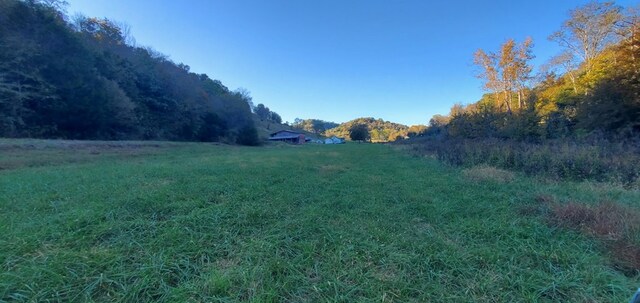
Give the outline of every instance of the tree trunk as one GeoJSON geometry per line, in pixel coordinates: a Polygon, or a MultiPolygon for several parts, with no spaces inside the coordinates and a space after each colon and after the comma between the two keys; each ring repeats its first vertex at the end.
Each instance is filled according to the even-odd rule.
{"type": "Polygon", "coordinates": [[[510,101],[510,98],[507,90],[504,90],[505,99],[504,101],[506,105],[507,111],[510,115],[512,112],[510,101]]]}
{"type": "Polygon", "coordinates": [[[634,24],[632,24],[632,29],[630,45],[631,51],[631,60],[633,67],[633,68],[636,73],[640,73],[640,71],[638,68],[636,60],[636,50],[638,47],[637,35],[638,33],[638,26],[634,24]]]}
{"type": "Polygon", "coordinates": [[[568,73],[569,75],[569,77],[572,83],[573,89],[575,94],[578,94],[578,90],[577,89],[575,77],[572,71],[570,69],[568,73]]]}
{"type": "Polygon", "coordinates": [[[522,91],[520,88],[518,91],[518,104],[520,111],[523,107],[522,95],[522,91]]]}

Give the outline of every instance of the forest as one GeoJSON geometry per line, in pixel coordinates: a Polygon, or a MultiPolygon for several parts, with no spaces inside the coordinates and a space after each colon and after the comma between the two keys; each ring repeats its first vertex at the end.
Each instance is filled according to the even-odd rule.
{"type": "Polygon", "coordinates": [[[304,119],[296,118],[292,124],[292,127],[296,129],[302,130],[319,135],[324,135],[325,131],[339,126],[339,124],[334,122],[326,121],[318,119],[304,119]]]}
{"type": "MultiPolygon", "coordinates": [[[[188,65],[171,61],[167,56],[149,47],[137,46],[127,27],[111,20],[78,16],[71,18],[65,14],[63,1],[35,1],[1,0],[0,5],[0,137],[21,137],[67,139],[217,141],[249,145],[258,144],[251,98],[245,89],[232,91],[221,83],[205,74],[192,73],[188,65]]],[[[267,114],[271,120],[280,121],[280,117],[261,104],[256,109],[260,115],[267,114]]]]}
{"type": "Polygon", "coordinates": [[[530,37],[520,42],[509,38],[496,51],[478,50],[474,55],[474,62],[486,93],[478,102],[466,105],[455,104],[447,115],[434,115],[424,136],[408,142],[416,152],[436,155],[440,160],[457,165],[477,165],[484,164],[536,174],[543,174],[557,178],[584,179],[615,182],[630,185],[638,182],[640,175],[640,55],[640,17],[638,8],[624,8],[612,2],[591,2],[568,12],[568,17],[557,31],[549,35],[548,39],[559,44],[564,51],[549,59],[535,74],[531,60],[536,57],[532,50],[534,43],[530,37]]]}
{"type": "Polygon", "coordinates": [[[558,31],[550,35],[549,39],[558,43],[565,50],[539,68],[539,73],[535,74],[531,61],[535,56],[532,51],[534,41],[527,37],[520,43],[513,39],[508,39],[495,51],[478,50],[474,55],[474,62],[477,67],[477,77],[481,79],[487,92],[478,102],[466,105],[455,104],[447,116],[436,115],[430,121],[430,132],[461,138],[500,138],[533,141],[558,138],[581,138],[599,135],[618,140],[636,138],[640,132],[640,18],[637,8],[624,8],[611,2],[591,2],[570,12],[569,17],[558,31]]]}

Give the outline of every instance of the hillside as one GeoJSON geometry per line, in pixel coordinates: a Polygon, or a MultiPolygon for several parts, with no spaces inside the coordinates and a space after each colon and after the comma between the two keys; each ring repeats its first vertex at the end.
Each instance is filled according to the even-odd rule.
{"type": "Polygon", "coordinates": [[[365,118],[358,118],[341,124],[334,128],[325,131],[325,136],[338,136],[350,140],[349,131],[354,125],[367,125],[372,142],[389,142],[415,135],[422,133],[427,127],[418,125],[410,127],[401,124],[395,123],[381,119],[377,119],[370,117],[365,118]]]}
{"type": "Polygon", "coordinates": [[[69,139],[127,139],[205,141],[221,141],[231,143],[256,144],[254,120],[246,91],[231,91],[219,81],[202,74],[192,73],[188,65],[171,61],[167,56],[147,47],[136,46],[123,28],[111,20],[85,17],[69,18],[56,8],[58,1],[32,1],[2,0],[0,10],[0,137],[64,138],[69,139]]]}
{"type": "Polygon", "coordinates": [[[494,50],[477,49],[473,59],[479,71],[477,75],[487,93],[477,102],[465,105],[459,104],[454,105],[447,116],[435,115],[431,121],[431,133],[466,139],[497,138],[524,141],[542,142],[549,139],[580,140],[590,137],[594,140],[631,141],[640,139],[640,47],[640,10],[633,7],[625,8],[612,2],[590,2],[570,11],[568,17],[557,31],[549,34],[549,40],[557,42],[563,51],[552,57],[546,58],[547,62],[538,68],[538,74],[534,73],[533,58],[533,40],[529,37],[518,43],[515,39],[509,39],[494,50]]]}
{"type": "Polygon", "coordinates": [[[534,73],[533,58],[533,41],[530,37],[519,41],[508,39],[493,50],[478,49],[473,58],[486,93],[475,103],[454,105],[447,116],[436,115],[431,119],[429,128],[422,138],[402,142],[413,144],[410,148],[415,153],[435,157],[451,164],[463,166],[487,165],[555,179],[587,180],[614,183],[631,188],[640,183],[640,66],[640,10],[632,7],[625,8],[613,2],[590,2],[569,11],[558,30],[549,34],[549,40],[558,43],[562,51],[551,58],[534,73]]]}
{"type": "Polygon", "coordinates": [[[323,136],[327,130],[334,128],[339,126],[339,124],[334,122],[326,121],[318,119],[302,119],[296,118],[292,125],[293,128],[315,134],[319,136],[323,136]]]}

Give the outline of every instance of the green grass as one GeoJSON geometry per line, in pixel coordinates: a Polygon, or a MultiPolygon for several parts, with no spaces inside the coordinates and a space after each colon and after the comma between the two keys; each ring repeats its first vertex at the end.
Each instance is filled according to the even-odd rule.
{"type": "Polygon", "coordinates": [[[518,175],[507,183],[489,180],[469,180],[459,169],[448,167],[434,160],[410,156],[388,146],[367,144],[249,147],[218,146],[203,144],[158,144],[133,154],[121,151],[124,147],[94,153],[99,147],[62,152],[56,147],[29,148],[5,147],[0,156],[0,218],[0,301],[193,302],[546,302],[625,302],[640,284],[640,276],[626,276],[615,270],[597,241],[577,232],[551,227],[541,217],[519,215],[518,208],[534,202],[537,195],[553,195],[560,200],[576,200],[591,203],[606,199],[637,207],[640,192],[586,183],[547,183],[518,175]]]}

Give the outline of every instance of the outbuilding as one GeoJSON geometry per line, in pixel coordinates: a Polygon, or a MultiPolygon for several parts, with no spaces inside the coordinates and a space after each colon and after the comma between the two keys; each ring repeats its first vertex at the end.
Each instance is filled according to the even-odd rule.
{"type": "Polygon", "coordinates": [[[286,130],[282,130],[271,134],[268,140],[272,141],[276,141],[285,142],[293,144],[301,144],[305,143],[305,138],[304,134],[292,131],[286,130]]]}

